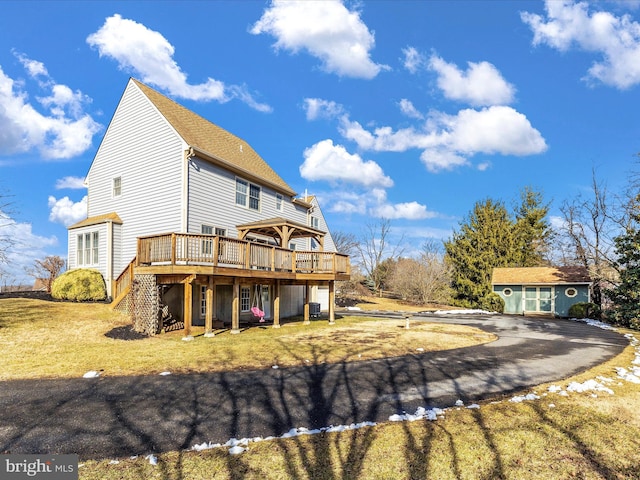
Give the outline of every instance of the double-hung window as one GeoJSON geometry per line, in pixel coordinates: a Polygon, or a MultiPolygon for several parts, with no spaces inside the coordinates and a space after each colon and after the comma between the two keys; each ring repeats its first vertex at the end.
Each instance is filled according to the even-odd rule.
{"type": "Polygon", "coordinates": [[[77,235],[77,266],[83,266],[98,265],[99,261],[99,232],[89,232],[77,235]]]}
{"type": "Polygon", "coordinates": [[[122,192],[122,182],[121,177],[117,177],[113,178],[113,184],[112,195],[113,197],[117,197],[121,196],[122,192]]]}
{"type": "Polygon", "coordinates": [[[251,302],[250,304],[251,300],[250,297],[251,291],[249,287],[241,287],[240,295],[241,311],[243,312],[247,312],[250,310],[251,302]]]}
{"type": "MultiPolygon", "coordinates": [[[[213,242],[211,238],[204,238],[202,241],[202,253],[205,255],[212,255],[212,250],[213,242]]],[[[213,235],[213,227],[208,225],[201,225],[201,233],[205,235],[213,235]]]]}
{"type": "Polygon", "coordinates": [[[253,210],[260,211],[261,188],[260,187],[242,179],[236,177],[236,204],[253,210]]]}
{"type": "Polygon", "coordinates": [[[276,210],[282,212],[283,210],[283,195],[276,193],[275,197],[276,201],[276,210]]]}

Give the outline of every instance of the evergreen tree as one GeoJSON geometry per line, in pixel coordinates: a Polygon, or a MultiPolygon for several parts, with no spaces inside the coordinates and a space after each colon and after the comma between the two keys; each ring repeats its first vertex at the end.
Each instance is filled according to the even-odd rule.
{"type": "Polygon", "coordinates": [[[515,212],[515,236],[517,247],[517,258],[514,266],[527,267],[546,265],[552,239],[552,229],[547,219],[549,205],[543,203],[542,194],[527,186],[521,193],[521,202],[515,212]]]}
{"type": "Polygon", "coordinates": [[[454,304],[469,308],[477,308],[482,304],[482,300],[491,292],[491,276],[494,267],[500,267],[512,265],[516,261],[517,255],[517,243],[514,233],[514,224],[503,203],[488,199],[476,203],[470,215],[460,224],[460,230],[454,233],[452,239],[445,242],[446,257],[451,269],[454,304]]]}
{"type": "MultiPolygon", "coordinates": [[[[611,316],[614,323],[627,327],[640,329],[640,215],[637,204],[635,210],[631,217],[631,222],[627,227],[625,233],[614,239],[617,258],[614,262],[614,267],[619,271],[619,282],[614,288],[605,290],[605,294],[613,303],[613,308],[611,316]]],[[[640,203],[640,196],[635,200],[640,203]]]]}

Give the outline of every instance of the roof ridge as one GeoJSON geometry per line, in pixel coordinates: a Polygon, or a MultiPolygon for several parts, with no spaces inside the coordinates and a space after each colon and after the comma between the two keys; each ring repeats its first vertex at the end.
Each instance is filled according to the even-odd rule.
{"type": "Polygon", "coordinates": [[[188,145],[210,154],[223,161],[270,183],[280,188],[289,194],[296,193],[254,149],[246,140],[230,132],[147,85],[132,77],[130,80],[134,83],[165,118],[188,145]]]}

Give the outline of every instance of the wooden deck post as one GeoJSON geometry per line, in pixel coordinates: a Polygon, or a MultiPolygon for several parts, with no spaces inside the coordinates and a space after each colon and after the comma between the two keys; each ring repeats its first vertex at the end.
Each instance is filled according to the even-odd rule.
{"type": "Polygon", "coordinates": [[[183,310],[184,320],[184,338],[191,338],[192,318],[192,310],[193,288],[192,283],[190,277],[189,280],[184,282],[184,306],[183,310]]]}
{"type": "Polygon", "coordinates": [[[331,280],[329,283],[329,290],[328,307],[329,325],[335,325],[335,281],[331,280]]]}
{"type": "Polygon", "coordinates": [[[273,328],[280,328],[280,281],[281,280],[277,279],[274,286],[274,302],[273,323],[273,328]]]}
{"type": "Polygon", "coordinates": [[[212,325],[213,323],[214,299],[214,276],[209,276],[206,290],[205,311],[205,337],[210,337],[214,336],[212,325]]]}
{"type": "Polygon", "coordinates": [[[309,297],[310,299],[310,286],[308,281],[305,281],[304,290],[304,309],[303,320],[304,318],[303,324],[307,325],[310,324],[309,297]]]}
{"type": "Polygon", "coordinates": [[[235,334],[240,333],[239,323],[240,311],[240,298],[239,292],[240,288],[239,281],[238,277],[234,277],[233,284],[233,289],[232,312],[232,325],[230,333],[235,334]]]}

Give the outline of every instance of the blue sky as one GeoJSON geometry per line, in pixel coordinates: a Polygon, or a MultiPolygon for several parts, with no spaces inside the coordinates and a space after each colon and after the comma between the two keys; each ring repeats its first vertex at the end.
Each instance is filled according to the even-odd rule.
{"type": "Polygon", "coordinates": [[[9,233],[17,242],[1,282],[23,278],[24,267],[47,255],[66,255],[66,226],[87,216],[83,180],[129,77],[135,77],[245,140],[299,193],[317,194],[331,229],[359,234],[382,218],[391,219],[392,233],[417,248],[428,238],[446,239],[477,201],[489,197],[512,204],[526,185],[542,191],[556,217],[562,202],[588,192],[593,168],[612,192],[624,188],[630,172],[638,170],[635,154],[640,151],[640,4],[635,1],[569,2],[483,1],[244,2],[167,1],[115,2],[0,1],[0,190],[11,203],[9,233]]]}

